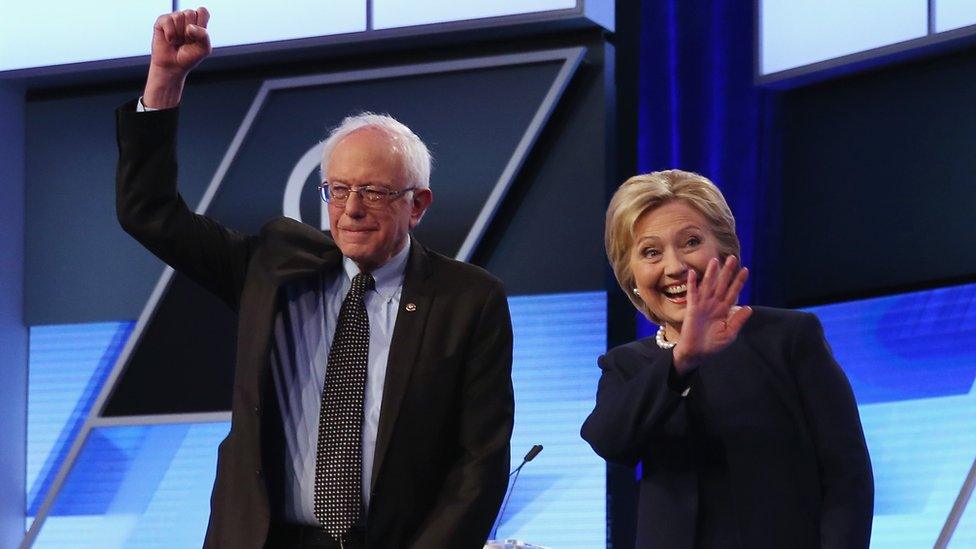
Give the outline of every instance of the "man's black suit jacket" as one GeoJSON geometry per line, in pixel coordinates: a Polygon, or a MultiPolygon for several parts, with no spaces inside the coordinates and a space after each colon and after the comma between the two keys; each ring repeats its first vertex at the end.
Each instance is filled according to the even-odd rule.
{"type": "Polygon", "coordinates": [[[854,396],[844,373],[833,358],[816,317],[808,313],[757,307],[734,343],[709,359],[687,380],[678,380],[672,366],[673,352],[658,347],[653,336],[615,348],[599,359],[602,372],[595,408],[582,427],[582,436],[605,459],[632,466],[641,463],[637,548],[683,548],[706,547],[737,548],[867,548],[873,516],[873,475],[854,396]]]}
{"type": "MultiPolygon", "coordinates": [[[[390,350],[375,451],[370,504],[366,519],[368,547],[476,548],[483,545],[506,488],[514,407],[511,380],[512,336],[508,305],[501,283],[482,269],[438,255],[414,241],[407,264],[401,301],[390,350]]],[[[290,281],[341,268],[342,254],[332,240],[320,231],[286,217],[268,222],[257,235],[243,235],[189,210],[176,190],[176,152],[177,109],[135,114],[133,102],[117,111],[118,146],[117,211],[122,227],[162,260],[217,295],[239,314],[230,434],[220,445],[205,547],[262,548],[270,522],[281,517],[284,463],[282,424],[270,370],[273,320],[279,309],[279,289],[290,281]]]]}

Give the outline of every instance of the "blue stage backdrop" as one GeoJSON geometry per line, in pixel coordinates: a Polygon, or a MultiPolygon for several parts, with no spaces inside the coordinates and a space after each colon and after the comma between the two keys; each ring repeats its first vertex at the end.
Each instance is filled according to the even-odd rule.
{"type": "MultiPolygon", "coordinates": [[[[872,548],[932,546],[976,456],[976,286],[972,284],[810,308],[821,318],[827,336],[857,395],[876,477],[876,510],[872,548]]],[[[516,537],[555,547],[601,547],[605,545],[604,465],[577,436],[579,425],[592,406],[598,374],[594,359],[605,349],[605,298],[600,292],[516,297],[510,300],[516,336],[514,380],[517,394],[517,417],[512,456],[516,464],[533,444],[543,444],[546,450],[525,469],[499,528],[499,537],[516,537]]],[[[227,423],[105,427],[95,430],[37,539],[39,547],[189,547],[199,544],[205,526],[217,444],[229,428],[227,423]]],[[[33,327],[31,334],[30,406],[27,502],[29,515],[72,438],[79,411],[89,405],[103,364],[112,359],[131,324],[127,323],[33,327]]],[[[972,547],[976,542],[976,510],[968,506],[949,547],[972,547]]]]}
{"type": "MultiPolygon", "coordinates": [[[[976,284],[808,308],[820,317],[838,362],[844,367],[856,395],[875,474],[875,515],[872,548],[933,547],[976,456],[976,284]]],[[[950,547],[976,547],[976,505],[971,501],[952,538],[950,547]]]]}
{"type": "MultiPolygon", "coordinates": [[[[836,358],[844,369],[855,392],[874,470],[876,495],[871,548],[931,547],[937,540],[976,456],[976,284],[972,284],[806,308],[819,317],[836,358]]],[[[950,547],[975,547],[976,541],[976,505],[970,504],[956,529],[950,547]]],[[[644,320],[638,325],[643,336],[652,336],[656,327],[644,320]]]]}
{"type": "MultiPolygon", "coordinates": [[[[510,298],[515,336],[513,379],[516,393],[516,424],[512,444],[512,461],[517,464],[532,445],[543,444],[545,451],[524,469],[498,528],[498,537],[517,538],[552,547],[601,547],[605,545],[605,465],[578,436],[579,426],[590,411],[599,374],[595,358],[606,349],[606,301],[603,291],[510,298]]],[[[163,548],[200,547],[206,527],[218,445],[229,430],[229,422],[105,426],[94,428],[41,530],[34,547],[163,548]]],[[[131,322],[40,326],[31,328],[28,442],[27,512],[29,525],[67,452],[132,327],[131,322]]]]}

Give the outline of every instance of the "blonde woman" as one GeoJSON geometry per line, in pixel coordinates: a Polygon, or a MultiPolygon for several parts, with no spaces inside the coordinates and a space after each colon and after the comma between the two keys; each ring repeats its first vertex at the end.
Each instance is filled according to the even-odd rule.
{"type": "Polygon", "coordinates": [[[810,313],[736,305],[749,271],[738,264],[739,246],[734,219],[722,194],[711,181],[695,173],[671,170],[632,177],[616,191],[606,215],[605,248],[618,282],[636,308],[660,327],[656,335],[612,349],[598,361],[602,371],[595,408],[582,426],[582,435],[604,459],[629,465],[642,464],[636,547],[745,548],[868,547],[873,511],[873,477],[855,400],[848,380],[832,356],[818,319],[810,313]]]}

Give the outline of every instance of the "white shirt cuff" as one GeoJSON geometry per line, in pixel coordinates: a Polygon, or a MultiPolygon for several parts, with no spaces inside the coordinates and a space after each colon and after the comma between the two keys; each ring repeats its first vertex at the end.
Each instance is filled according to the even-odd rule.
{"type": "Polygon", "coordinates": [[[142,96],[138,99],[136,107],[136,112],[150,112],[155,111],[160,109],[152,108],[148,107],[144,105],[142,96]]]}

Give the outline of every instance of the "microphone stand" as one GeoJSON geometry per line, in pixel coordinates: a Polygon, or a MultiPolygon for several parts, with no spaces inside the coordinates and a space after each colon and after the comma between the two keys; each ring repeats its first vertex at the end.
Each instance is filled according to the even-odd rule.
{"type": "Polygon", "coordinates": [[[490,534],[490,539],[495,539],[499,527],[502,521],[506,507],[512,494],[520,472],[523,467],[529,462],[533,460],[543,449],[543,445],[534,445],[524,457],[520,465],[509,474],[510,482],[498,517],[490,534]]]}

